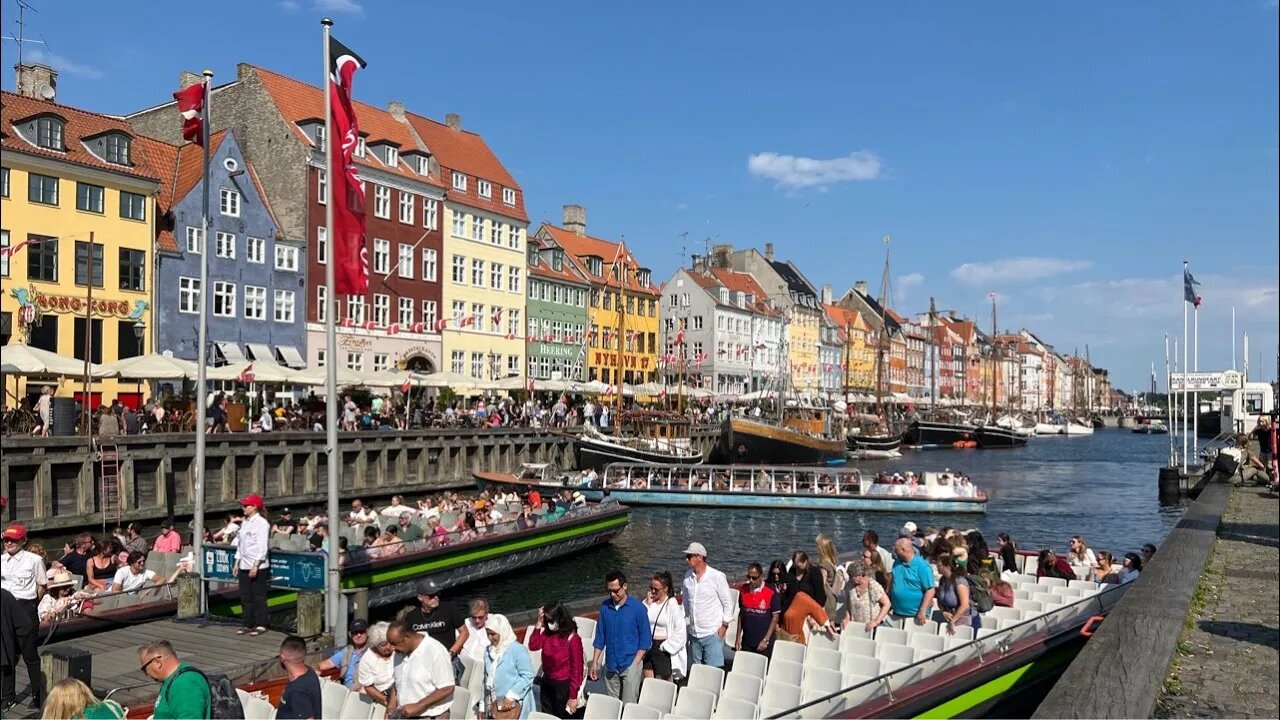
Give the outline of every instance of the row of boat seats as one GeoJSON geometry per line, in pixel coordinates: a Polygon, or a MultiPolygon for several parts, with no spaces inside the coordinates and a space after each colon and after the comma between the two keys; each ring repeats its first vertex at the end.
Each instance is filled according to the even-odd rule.
{"type": "Polygon", "coordinates": [[[179,552],[148,552],[146,560],[146,569],[154,571],[157,575],[166,580],[176,572],[179,560],[192,551],[189,547],[179,552]]]}
{"type": "Polygon", "coordinates": [[[270,539],[269,544],[270,549],[297,552],[301,552],[309,550],[309,541],[306,535],[298,533],[287,535],[273,532],[270,539]]]}
{"type": "MultiPolygon", "coordinates": [[[[343,720],[384,720],[387,709],[362,693],[351,691],[342,684],[326,678],[321,678],[322,718],[339,718],[343,720]]],[[[274,720],[275,710],[268,702],[254,699],[264,704],[270,709],[269,715],[251,716],[249,706],[245,706],[245,720],[274,720]]],[[[459,699],[459,693],[465,693],[465,689],[459,688],[455,690],[455,705],[459,699]]],[[[243,704],[245,696],[244,692],[239,690],[243,704]]],[[[470,701],[468,696],[462,700],[470,701]]]]}

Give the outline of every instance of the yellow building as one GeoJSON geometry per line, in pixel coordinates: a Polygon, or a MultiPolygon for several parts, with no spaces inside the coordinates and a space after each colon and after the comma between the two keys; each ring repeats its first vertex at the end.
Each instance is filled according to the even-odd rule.
{"type": "MultiPolygon", "coordinates": [[[[155,348],[151,301],[154,282],[155,197],[161,185],[160,176],[139,150],[128,122],[40,99],[4,92],[2,100],[3,193],[0,202],[0,245],[6,246],[0,261],[2,342],[24,343],[68,356],[103,364],[149,352],[155,348]]],[[[107,380],[90,384],[92,405],[118,398],[127,405],[139,404],[146,389],[133,382],[107,380]]],[[[21,67],[19,87],[42,89],[51,96],[57,75],[42,66],[21,67]],[[36,80],[22,82],[23,74],[36,80]]],[[[82,398],[84,391],[82,378],[64,378],[57,386],[57,396],[82,398]]],[[[17,394],[37,393],[43,383],[18,381],[17,394]]]]}
{"type": "Polygon", "coordinates": [[[855,310],[832,304],[825,304],[824,308],[829,318],[839,329],[841,337],[841,376],[845,391],[862,393],[872,391],[874,387],[874,349],[868,342],[868,327],[861,314],[855,310]]]}
{"type": "Polygon", "coordinates": [[[641,266],[624,243],[615,243],[586,235],[586,209],[577,205],[565,205],[563,228],[544,223],[536,233],[539,240],[557,245],[572,257],[591,284],[588,305],[589,326],[581,355],[588,379],[615,385],[619,382],[635,384],[657,381],[657,367],[660,291],[654,286],[650,269],[641,266]]]}
{"type": "Polygon", "coordinates": [[[521,189],[480,135],[462,129],[461,116],[450,114],[443,123],[408,112],[405,120],[438,162],[447,190],[444,212],[440,318],[448,323],[442,334],[444,369],[488,381],[525,374],[526,235],[528,222],[521,189]]]}
{"type": "Polygon", "coordinates": [[[820,314],[812,308],[796,305],[791,309],[786,327],[787,333],[788,354],[791,365],[791,387],[798,392],[819,391],[821,378],[820,355],[820,314]]]}

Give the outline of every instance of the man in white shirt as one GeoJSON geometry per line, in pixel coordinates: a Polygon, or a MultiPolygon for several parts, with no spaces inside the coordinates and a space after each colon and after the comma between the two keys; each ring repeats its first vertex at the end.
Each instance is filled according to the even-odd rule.
{"type": "Polygon", "coordinates": [[[241,500],[245,520],[236,539],[236,564],[239,580],[240,596],[243,607],[243,626],[236,634],[257,636],[267,631],[267,594],[269,590],[270,578],[268,551],[271,528],[263,513],[264,502],[260,495],[254,494],[241,500]]]}
{"type": "Polygon", "coordinates": [[[356,499],[352,501],[351,508],[347,521],[348,526],[359,526],[376,523],[377,518],[376,513],[370,508],[366,508],[360,499],[356,499]]]}
{"type": "Polygon", "coordinates": [[[381,510],[380,514],[385,517],[392,517],[397,518],[403,513],[410,510],[407,506],[403,505],[403,498],[399,494],[392,497],[390,505],[381,510]]]}
{"type": "MultiPolygon", "coordinates": [[[[33,629],[38,627],[38,602],[48,582],[44,563],[41,557],[26,550],[27,534],[25,527],[15,523],[3,531],[3,553],[0,557],[0,588],[10,593],[17,600],[18,610],[27,616],[24,624],[33,629]]],[[[28,677],[32,679],[32,707],[41,707],[45,697],[44,675],[41,670],[38,648],[38,633],[34,632],[18,636],[18,649],[27,667],[28,677]]],[[[0,690],[0,707],[14,701],[16,673],[10,671],[14,668],[6,668],[0,690]]]]}
{"type": "Polygon", "coordinates": [[[724,638],[729,625],[733,618],[735,609],[725,574],[706,563],[707,550],[703,544],[694,541],[684,552],[689,566],[683,580],[683,605],[688,621],[688,631],[690,638],[690,661],[694,664],[705,664],[719,668],[724,668],[724,638]]]}
{"type": "Polygon", "coordinates": [[[141,589],[149,583],[157,585],[163,584],[163,579],[159,578],[153,570],[146,569],[146,553],[134,551],[129,553],[126,566],[119,569],[116,573],[110,585],[110,592],[130,592],[141,589]]]}
{"type": "Polygon", "coordinates": [[[387,640],[405,659],[394,669],[395,686],[388,704],[388,715],[401,718],[444,718],[449,714],[455,683],[452,665],[449,653],[442,644],[423,633],[414,632],[406,621],[398,621],[391,624],[387,631],[387,640]]]}

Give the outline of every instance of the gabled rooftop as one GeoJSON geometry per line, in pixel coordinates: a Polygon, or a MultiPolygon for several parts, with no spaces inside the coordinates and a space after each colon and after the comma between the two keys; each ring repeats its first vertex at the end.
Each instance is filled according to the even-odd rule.
{"type": "Polygon", "coordinates": [[[52,101],[28,97],[5,91],[0,93],[0,146],[5,151],[58,160],[100,170],[146,180],[160,181],[159,171],[149,166],[145,158],[131,151],[130,166],[110,163],[91,152],[81,140],[112,132],[120,133],[131,138],[136,138],[132,126],[124,119],[87,111],[52,101]],[[14,125],[41,115],[54,115],[66,122],[63,131],[63,150],[59,151],[40,147],[26,140],[14,129],[14,125]]]}

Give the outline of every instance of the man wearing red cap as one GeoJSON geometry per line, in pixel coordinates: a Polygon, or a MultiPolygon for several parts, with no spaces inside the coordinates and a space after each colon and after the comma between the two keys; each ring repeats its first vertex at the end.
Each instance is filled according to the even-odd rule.
{"type": "Polygon", "coordinates": [[[268,548],[270,525],[263,514],[263,500],[260,495],[254,494],[241,500],[245,520],[236,539],[237,571],[239,579],[240,597],[243,609],[243,626],[236,634],[257,636],[267,631],[267,594],[269,590],[270,575],[268,557],[268,548]]]}
{"type": "MultiPolygon", "coordinates": [[[[38,627],[38,602],[47,582],[46,569],[40,556],[25,550],[27,531],[21,524],[14,524],[3,530],[3,553],[0,557],[0,589],[7,591],[16,599],[18,611],[23,613],[27,625],[38,627]]],[[[37,633],[31,632],[17,638],[19,649],[31,679],[32,707],[41,707],[45,696],[44,677],[41,670],[37,644],[37,633]]],[[[13,673],[5,672],[0,690],[0,710],[5,710],[14,702],[16,693],[16,679],[13,673]]]]}

